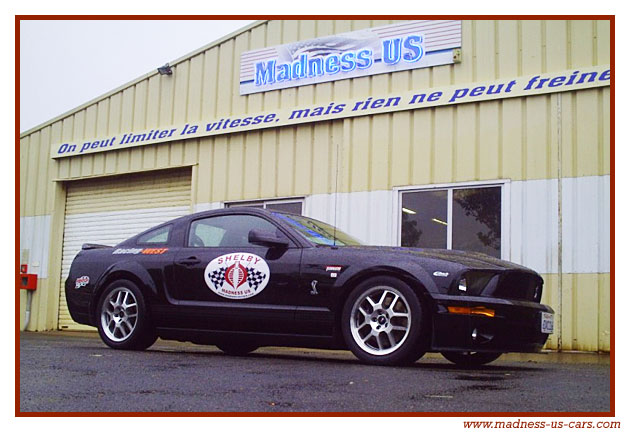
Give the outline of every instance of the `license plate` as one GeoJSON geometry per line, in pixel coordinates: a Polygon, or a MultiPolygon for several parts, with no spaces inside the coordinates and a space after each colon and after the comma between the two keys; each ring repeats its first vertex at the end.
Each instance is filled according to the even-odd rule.
{"type": "Polygon", "coordinates": [[[541,332],[544,333],[549,334],[553,333],[554,323],[554,315],[555,314],[542,312],[541,315],[541,332]]]}

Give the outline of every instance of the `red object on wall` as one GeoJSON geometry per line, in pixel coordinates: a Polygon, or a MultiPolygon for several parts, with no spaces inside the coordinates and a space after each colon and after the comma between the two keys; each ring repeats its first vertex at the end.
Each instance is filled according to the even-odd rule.
{"type": "Polygon", "coordinates": [[[22,273],[17,275],[17,289],[35,290],[37,287],[37,274],[26,274],[22,273]]]}
{"type": "Polygon", "coordinates": [[[28,265],[26,264],[21,264],[20,267],[20,273],[24,274],[27,273],[28,269],[28,265]]]}

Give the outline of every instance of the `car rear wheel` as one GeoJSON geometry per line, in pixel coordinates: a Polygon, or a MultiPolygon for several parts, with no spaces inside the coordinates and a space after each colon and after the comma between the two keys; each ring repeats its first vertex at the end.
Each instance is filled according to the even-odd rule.
{"type": "Polygon", "coordinates": [[[359,359],[367,363],[378,365],[392,365],[413,363],[424,355],[426,343],[426,328],[423,310],[418,297],[410,287],[398,279],[384,276],[370,279],[358,285],[350,294],[344,306],[342,317],[342,331],[346,344],[359,359]]]}
{"type": "Polygon", "coordinates": [[[226,343],[217,344],[217,347],[227,355],[236,356],[242,356],[250,353],[256,350],[258,346],[252,344],[236,342],[226,343]]]}
{"type": "Polygon", "coordinates": [[[158,339],[150,322],[145,302],[141,291],[133,282],[126,280],[113,281],[105,290],[100,297],[97,309],[97,324],[100,337],[107,345],[115,349],[136,350],[144,350],[153,344],[158,339]]]}
{"type": "Polygon", "coordinates": [[[446,351],[441,353],[446,359],[457,365],[462,366],[478,366],[486,364],[491,362],[499,358],[503,353],[479,352],[462,352],[446,351]]]}

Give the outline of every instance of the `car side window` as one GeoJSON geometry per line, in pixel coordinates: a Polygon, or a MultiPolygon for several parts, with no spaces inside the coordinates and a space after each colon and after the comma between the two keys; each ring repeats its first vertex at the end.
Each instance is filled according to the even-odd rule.
{"type": "Polygon", "coordinates": [[[249,243],[248,239],[250,230],[255,229],[272,233],[279,236],[285,237],[282,233],[277,230],[276,226],[262,218],[251,215],[227,215],[223,216],[217,216],[196,220],[191,223],[188,239],[188,247],[252,247],[257,245],[249,243]]]}
{"type": "Polygon", "coordinates": [[[137,241],[137,244],[167,244],[172,225],[166,225],[166,226],[158,228],[140,236],[137,241]]]}

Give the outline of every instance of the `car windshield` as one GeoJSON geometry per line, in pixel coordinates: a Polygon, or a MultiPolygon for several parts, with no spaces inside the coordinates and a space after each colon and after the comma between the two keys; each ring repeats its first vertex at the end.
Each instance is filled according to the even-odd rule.
{"type": "Polygon", "coordinates": [[[328,224],[312,219],[292,214],[273,212],[275,216],[281,219],[289,224],[309,241],[317,245],[328,245],[345,246],[362,245],[360,241],[353,237],[328,224]]]}

